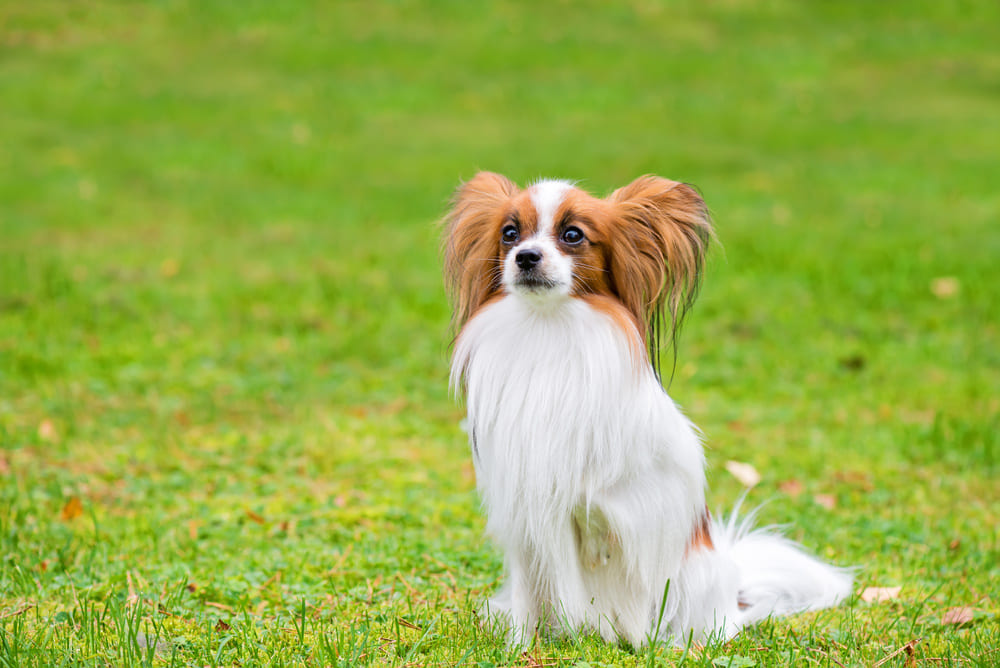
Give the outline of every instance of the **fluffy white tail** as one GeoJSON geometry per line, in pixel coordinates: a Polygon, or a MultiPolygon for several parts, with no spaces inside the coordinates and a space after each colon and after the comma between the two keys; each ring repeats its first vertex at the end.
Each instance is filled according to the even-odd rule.
{"type": "Polygon", "coordinates": [[[738,570],[738,596],[741,613],[741,626],[753,624],[772,615],[782,615],[831,607],[851,595],[853,582],[853,570],[829,565],[806,553],[799,545],[785,538],[773,527],[752,528],[756,513],[752,512],[739,519],[739,503],[729,519],[714,521],[712,536],[716,549],[730,557],[738,570]]]}

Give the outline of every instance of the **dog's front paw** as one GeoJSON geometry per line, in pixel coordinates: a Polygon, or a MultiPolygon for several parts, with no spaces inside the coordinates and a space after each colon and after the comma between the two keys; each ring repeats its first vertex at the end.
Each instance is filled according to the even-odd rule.
{"type": "Polygon", "coordinates": [[[512,603],[509,588],[504,587],[498,592],[496,597],[487,600],[478,610],[479,623],[486,631],[492,635],[505,638],[508,647],[525,649],[529,648],[534,639],[535,629],[535,620],[529,615],[517,616],[512,608],[512,603]]]}

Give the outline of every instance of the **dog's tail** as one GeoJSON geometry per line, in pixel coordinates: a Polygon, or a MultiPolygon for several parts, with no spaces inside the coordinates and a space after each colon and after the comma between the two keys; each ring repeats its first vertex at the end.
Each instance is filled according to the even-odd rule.
{"type": "Polygon", "coordinates": [[[831,607],[851,595],[853,583],[853,570],[832,566],[806,553],[800,546],[784,537],[774,527],[754,528],[755,511],[740,517],[739,503],[728,518],[714,520],[712,536],[716,549],[730,557],[738,570],[738,603],[740,611],[740,626],[753,624],[768,617],[831,607]]]}

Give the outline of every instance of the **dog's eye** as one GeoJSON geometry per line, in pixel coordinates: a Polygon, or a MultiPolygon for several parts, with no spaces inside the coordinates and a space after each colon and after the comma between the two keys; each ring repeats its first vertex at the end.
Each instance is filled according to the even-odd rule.
{"type": "Polygon", "coordinates": [[[582,231],[578,228],[574,226],[570,226],[563,230],[561,237],[562,241],[570,245],[576,245],[582,242],[585,237],[582,231]]]}
{"type": "Polygon", "coordinates": [[[501,234],[502,240],[504,244],[511,245],[517,242],[519,238],[519,233],[516,226],[512,225],[507,225],[502,229],[501,234]]]}

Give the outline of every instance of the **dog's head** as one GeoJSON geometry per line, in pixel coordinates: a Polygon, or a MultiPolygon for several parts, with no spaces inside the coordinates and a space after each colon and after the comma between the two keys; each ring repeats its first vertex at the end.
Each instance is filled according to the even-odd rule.
{"type": "Polygon", "coordinates": [[[601,296],[617,301],[625,309],[654,354],[665,320],[674,334],[696,294],[712,229],[704,202],[691,186],[654,176],[643,176],[604,199],[596,198],[566,181],[542,180],[522,190],[502,175],[482,171],[458,189],[446,220],[445,271],[454,304],[454,324],[458,329],[483,305],[502,294],[515,294],[545,308],[574,297],[601,296]]]}

